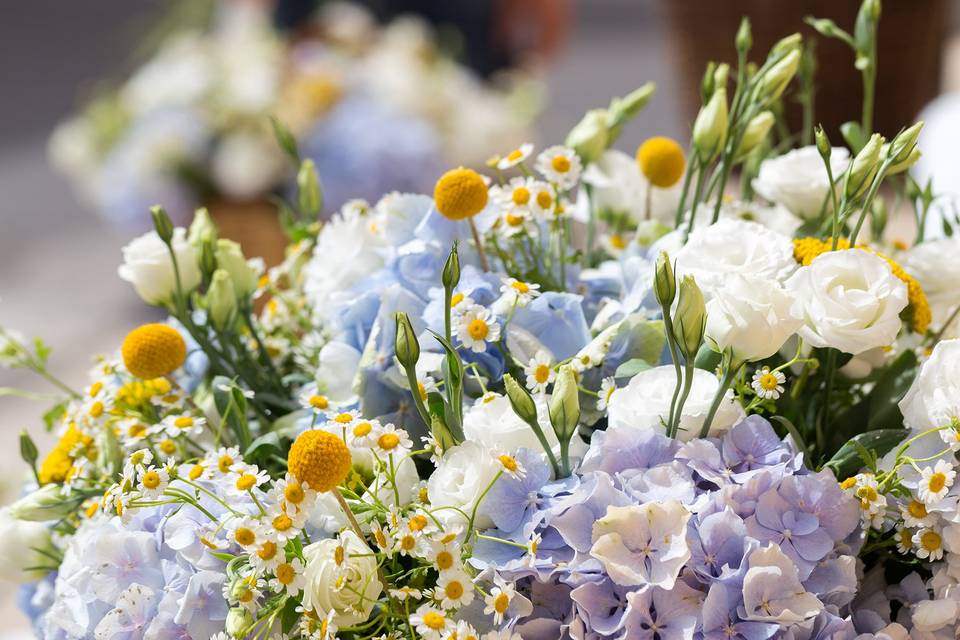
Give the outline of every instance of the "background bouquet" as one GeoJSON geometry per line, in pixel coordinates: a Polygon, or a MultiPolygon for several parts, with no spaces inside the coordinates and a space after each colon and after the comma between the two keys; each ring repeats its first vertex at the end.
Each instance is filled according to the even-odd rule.
{"type": "MultiPolygon", "coordinates": [[[[631,157],[610,148],[654,92],[650,84],[585,115],[563,144],[540,150],[525,144],[490,161],[490,178],[460,167],[441,175],[431,196],[391,192],[374,204],[354,199],[320,226],[320,180],[287,129],[276,127],[280,146],[301,168],[294,200],[283,205],[291,238],[284,263],[266,272],[218,232],[202,210],[188,228],[175,227],[161,207],[152,209],[155,229],[127,245],[119,272],[147,303],[166,309],[169,321],[137,327],[94,369],[90,385],[75,391],[46,369],[47,346],[3,329],[0,355],[6,365],[35,370],[67,395],[46,417],[61,439],[43,458],[26,433],[20,448],[34,475],[20,501],[0,511],[6,577],[25,581],[23,603],[43,638],[400,638],[497,640],[575,638],[952,638],[959,624],[957,471],[960,423],[956,324],[960,295],[954,276],[956,237],[925,238],[926,216],[935,195],[903,173],[917,157],[918,123],[888,140],[870,130],[869,94],[861,121],[844,128],[849,149],[832,147],[823,129],[806,132],[817,144],[786,152],[793,139],[776,126],[784,94],[799,72],[801,88],[812,82],[799,35],[781,39],[759,67],[746,64],[752,34],[745,20],[735,41],[741,65],[709,67],[688,153],[672,140],[652,137],[631,157]],[[884,185],[910,202],[918,223],[912,242],[889,242],[884,185]],[[735,168],[742,170],[742,201],[723,195],[735,168]]],[[[866,1],[853,36],[823,20],[815,26],[854,45],[869,88],[879,4],[866,1]]]]}

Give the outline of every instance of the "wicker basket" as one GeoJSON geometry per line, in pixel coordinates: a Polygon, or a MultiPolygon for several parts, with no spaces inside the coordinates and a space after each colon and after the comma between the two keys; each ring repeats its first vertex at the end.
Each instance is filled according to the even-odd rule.
{"type": "MultiPolygon", "coordinates": [[[[665,13],[672,35],[671,40],[683,78],[681,100],[690,118],[694,118],[700,102],[699,89],[704,66],[710,60],[735,63],[736,57],[733,41],[742,15],[750,17],[755,37],[751,58],[759,62],[773,43],[787,34],[799,31],[806,37],[816,33],[802,21],[808,15],[832,19],[843,28],[851,30],[861,0],[728,0],[707,2],[702,0],[661,0],[660,6],[665,13]]],[[[944,0],[884,0],[879,33],[878,53],[879,65],[874,129],[889,136],[911,122],[923,106],[938,93],[942,52],[948,16],[948,3],[944,0]]],[[[853,68],[853,54],[846,44],[817,36],[818,67],[817,78],[816,121],[823,123],[834,140],[840,140],[837,127],[845,121],[859,120],[862,96],[860,74],[853,68]]],[[[798,130],[800,125],[799,107],[792,103],[788,107],[792,130],[798,130]]]]}

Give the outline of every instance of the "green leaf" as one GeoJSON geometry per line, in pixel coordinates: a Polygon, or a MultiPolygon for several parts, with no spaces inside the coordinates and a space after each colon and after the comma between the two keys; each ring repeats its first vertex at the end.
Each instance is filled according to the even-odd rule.
{"type": "Polygon", "coordinates": [[[213,556],[222,561],[228,563],[234,560],[235,556],[229,553],[217,552],[211,550],[207,552],[213,556]]]}
{"type": "Polygon", "coordinates": [[[234,381],[223,376],[216,376],[212,383],[215,405],[221,418],[235,435],[236,439],[242,450],[246,450],[251,445],[251,438],[246,413],[246,399],[234,381]]]}
{"type": "Polygon", "coordinates": [[[300,614],[296,611],[298,604],[298,598],[287,598],[285,602],[280,616],[281,626],[281,630],[283,634],[288,634],[296,624],[300,617],[300,614]]]}
{"type": "Polygon", "coordinates": [[[911,386],[919,368],[916,355],[913,350],[907,349],[889,365],[885,368],[868,397],[868,410],[867,425],[869,429],[890,428],[896,428],[902,426],[903,420],[898,404],[911,386]]]}
{"type": "Polygon", "coordinates": [[[638,358],[634,358],[623,363],[617,368],[614,374],[614,378],[631,378],[641,372],[652,367],[647,361],[638,358]]]}
{"type": "Polygon", "coordinates": [[[664,325],[662,321],[648,321],[637,315],[632,315],[625,320],[614,339],[615,342],[626,338],[628,342],[628,351],[626,355],[632,359],[641,359],[652,365],[658,364],[666,342],[664,325]]]}
{"type": "Polygon", "coordinates": [[[48,432],[53,430],[56,425],[62,418],[65,412],[68,401],[64,401],[55,405],[50,409],[44,413],[42,418],[45,424],[46,429],[48,432]]]}
{"type": "Polygon", "coordinates": [[[244,457],[248,458],[262,455],[272,453],[277,453],[282,454],[283,450],[281,446],[280,435],[274,431],[270,431],[253,440],[244,453],[244,457]],[[273,450],[269,452],[261,452],[265,448],[273,450]]]}
{"type": "Polygon", "coordinates": [[[859,123],[853,121],[842,124],[840,128],[843,137],[854,154],[858,153],[865,145],[867,141],[859,123]]]}
{"type": "Polygon", "coordinates": [[[51,394],[47,394],[27,391],[11,387],[0,387],[0,397],[7,396],[13,396],[33,400],[52,400],[60,397],[51,394]]]}
{"type": "Polygon", "coordinates": [[[883,429],[865,432],[853,437],[837,451],[837,452],[823,467],[831,469],[840,481],[856,474],[863,467],[875,464],[876,458],[884,455],[905,438],[909,432],[904,429],[883,429]]]}

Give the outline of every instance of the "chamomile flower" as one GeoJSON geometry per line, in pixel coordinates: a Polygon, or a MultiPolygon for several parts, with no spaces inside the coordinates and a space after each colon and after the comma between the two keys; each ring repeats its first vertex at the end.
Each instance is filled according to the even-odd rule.
{"type": "Polygon", "coordinates": [[[878,485],[875,477],[871,474],[859,474],[853,492],[859,503],[861,511],[861,517],[864,523],[878,529],[882,527],[884,518],[886,514],[887,498],[879,492],[878,485]]]}
{"type": "Polygon", "coordinates": [[[786,379],[785,375],[780,371],[771,371],[769,367],[763,367],[755,371],[752,380],[751,385],[756,395],[764,399],[778,399],[784,391],[783,385],[786,379]]]}
{"type": "Polygon", "coordinates": [[[937,519],[936,513],[930,513],[927,509],[927,505],[922,501],[912,497],[900,505],[900,512],[906,526],[911,528],[930,527],[936,523],[937,519]]]}
{"type": "Polygon", "coordinates": [[[264,535],[270,539],[274,539],[283,543],[298,536],[305,525],[306,521],[306,513],[303,511],[289,511],[285,510],[279,506],[275,506],[268,510],[267,515],[264,521],[264,535]]]}
{"type": "Polygon", "coordinates": [[[956,477],[956,473],[951,464],[944,460],[938,460],[933,467],[924,467],[921,471],[918,493],[921,500],[928,505],[935,503],[945,497],[956,477]]]}
{"type": "Polygon", "coordinates": [[[514,167],[525,161],[531,154],[534,147],[532,143],[524,143],[504,156],[499,159],[496,164],[496,168],[500,170],[506,170],[514,167]]]}
{"type": "Polygon", "coordinates": [[[259,521],[251,517],[233,518],[228,522],[227,527],[230,533],[230,539],[241,547],[248,551],[254,549],[267,538],[261,532],[261,527],[259,521]]]}
{"type": "Polygon", "coordinates": [[[431,433],[422,438],[423,448],[430,452],[430,460],[435,465],[439,465],[442,458],[444,449],[441,443],[433,433],[431,433]]]}
{"type": "Polygon", "coordinates": [[[533,194],[531,188],[531,184],[532,180],[522,177],[513,178],[507,185],[495,187],[491,190],[491,194],[495,202],[504,210],[529,210],[533,202],[533,194]]]}
{"type": "Polygon", "coordinates": [[[388,533],[379,523],[374,521],[371,525],[371,534],[378,548],[383,551],[388,551],[392,546],[392,541],[388,533]]]}
{"type": "Polygon", "coordinates": [[[329,419],[324,428],[335,433],[346,433],[354,422],[360,419],[360,413],[356,410],[343,411],[334,415],[329,419]]]}
{"type": "Polygon", "coordinates": [[[170,477],[166,469],[156,467],[151,465],[140,473],[138,488],[144,497],[150,499],[156,499],[160,497],[166,489],[169,483],[170,477]]]}
{"type": "Polygon", "coordinates": [[[514,456],[506,454],[502,454],[496,457],[505,474],[516,479],[521,479],[526,475],[526,470],[524,467],[514,456]]]}
{"type": "Polygon", "coordinates": [[[458,314],[461,314],[476,304],[473,298],[461,292],[454,292],[451,296],[451,315],[456,318],[458,314]]]}
{"type": "Polygon", "coordinates": [[[458,318],[454,328],[454,333],[464,347],[476,353],[484,353],[487,349],[487,344],[497,342],[500,338],[501,329],[498,321],[490,310],[480,305],[473,305],[458,318]]]}
{"type": "Polygon", "coordinates": [[[260,470],[254,465],[237,465],[232,477],[233,483],[230,489],[236,493],[242,495],[255,489],[266,483],[270,480],[269,474],[264,470],[260,470]]]}
{"type": "Polygon", "coordinates": [[[496,584],[484,599],[485,604],[484,615],[493,615],[493,621],[495,625],[501,625],[512,600],[516,593],[513,584],[498,579],[496,584]]]}
{"type": "Polygon", "coordinates": [[[630,244],[631,243],[631,239],[629,235],[622,233],[613,233],[602,236],[602,242],[605,248],[613,257],[620,257],[630,244]]]}
{"type": "Polygon", "coordinates": [[[531,199],[530,210],[538,219],[544,221],[555,219],[555,211],[558,203],[556,194],[552,186],[546,183],[539,181],[529,183],[529,187],[531,191],[531,199]]]}
{"type": "Polygon", "coordinates": [[[288,473],[284,478],[276,481],[271,492],[271,501],[279,504],[288,512],[297,512],[304,511],[314,504],[317,497],[317,493],[288,473]]]}
{"type": "Polygon", "coordinates": [[[536,169],[549,181],[557,185],[560,189],[565,190],[572,188],[578,180],[582,169],[581,161],[575,152],[567,147],[557,145],[546,149],[538,155],[536,162],[536,169]]]}
{"type": "Polygon", "coordinates": [[[443,633],[453,626],[443,609],[427,604],[422,604],[410,618],[410,624],[413,625],[417,633],[425,640],[441,640],[443,633]]]}
{"type": "Polygon", "coordinates": [[[170,438],[166,438],[159,441],[156,445],[156,449],[161,458],[167,461],[174,459],[180,452],[180,448],[176,441],[170,438]]]}
{"type": "Polygon", "coordinates": [[[140,420],[135,418],[121,421],[117,423],[120,439],[125,448],[133,448],[142,443],[149,434],[149,427],[140,420]]]}
{"type": "Polygon", "coordinates": [[[422,545],[420,532],[412,530],[404,524],[393,536],[394,542],[394,546],[393,551],[403,556],[408,556],[412,557],[421,554],[422,545]]]}
{"type": "Polygon", "coordinates": [[[419,600],[422,598],[422,592],[418,589],[407,586],[403,586],[398,588],[391,588],[388,593],[392,597],[402,602],[408,599],[419,600]]]}
{"type": "Polygon", "coordinates": [[[516,306],[521,307],[525,306],[535,298],[540,295],[540,285],[536,283],[530,283],[511,278],[502,278],[502,283],[500,290],[503,299],[506,303],[508,308],[511,306],[516,306]]]}
{"type": "Polygon", "coordinates": [[[392,454],[404,454],[412,448],[412,442],[407,432],[403,429],[399,429],[392,424],[388,424],[381,427],[375,435],[375,439],[372,448],[377,455],[385,458],[392,454]]]}
{"type": "Polygon", "coordinates": [[[299,594],[305,583],[304,566],[301,560],[294,558],[289,561],[278,564],[274,570],[274,578],[270,580],[269,585],[274,592],[279,593],[286,593],[286,595],[293,597],[299,594]]]}
{"type": "Polygon", "coordinates": [[[455,539],[446,543],[441,539],[431,541],[426,553],[426,557],[441,574],[448,571],[458,571],[462,568],[460,551],[454,546],[455,539]]]}
{"type": "Polygon", "coordinates": [[[915,550],[915,555],[920,558],[935,561],[943,558],[943,541],[940,533],[932,528],[922,528],[913,535],[912,540],[915,550]]]}
{"type": "Polygon", "coordinates": [[[902,524],[896,526],[895,538],[897,542],[897,549],[902,554],[906,554],[912,552],[914,548],[913,543],[913,532],[902,524]]]}
{"type": "Polygon", "coordinates": [[[495,224],[501,236],[505,238],[511,238],[528,232],[533,230],[533,220],[530,212],[523,209],[518,209],[512,208],[505,211],[495,224]]]}
{"type": "Polygon", "coordinates": [[[949,428],[942,429],[938,432],[941,438],[949,447],[954,452],[960,451],[960,424],[953,423],[949,428]]]}
{"type": "Polygon", "coordinates": [[[603,379],[598,393],[597,410],[602,412],[606,410],[613,395],[617,390],[615,378],[611,376],[603,379]]]}
{"type": "Polygon", "coordinates": [[[249,561],[252,567],[262,573],[273,573],[276,569],[285,559],[285,553],[282,544],[270,539],[265,539],[258,544],[255,548],[250,551],[249,557],[249,561]]]}
{"type": "Polygon", "coordinates": [[[124,467],[124,474],[128,476],[133,476],[143,471],[146,467],[150,465],[153,460],[153,453],[148,449],[139,449],[132,452],[128,457],[124,467]]]}
{"type": "Polygon", "coordinates": [[[527,388],[534,393],[544,393],[548,385],[554,381],[556,377],[556,372],[553,366],[553,359],[548,351],[541,349],[530,359],[527,366],[524,370],[526,377],[525,383],[527,388]]]}
{"type": "Polygon", "coordinates": [[[362,419],[355,422],[351,425],[347,432],[346,437],[348,445],[355,448],[361,448],[373,446],[382,430],[382,427],[378,421],[362,419]]]}
{"type": "Polygon", "coordinates": [[[468,575],[462,571],[449,571],[441,574],[438,580],[434,597],[439,601],[442,608],[447,609],[453,609],[468,605],[474,600],[474,587],[468,575]]]}
{"type": "Polygon", "coordinates": [[[306,390],[298,396],[301,407],[316,414],[321,414],[327,411],[331,408],[331,403],[327,396],[319,393],[315,388],[306,390]]]}
{"type": "Polygon", "coordinates": [[[468,622],[464,620],[460,620],[456,622],[455,626],[447,631],[443,636],[443,640],[479,640],[479,632],[468,622]]]}

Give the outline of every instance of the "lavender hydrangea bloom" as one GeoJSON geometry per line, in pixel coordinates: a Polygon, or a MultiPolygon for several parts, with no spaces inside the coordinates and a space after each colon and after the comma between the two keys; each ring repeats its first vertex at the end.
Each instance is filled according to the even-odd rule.
{"type": "Polygon", "coordinates": [[[790,471],[796,471],[799,467],[802,457],[784,442],[779,439],[769,423],[760,416],[751,415],[732,427],[723,438],[721,448],[722,456],[727,468],[733,472],[733,477],[738,483],[748,479],[763,469],[772,468],[783,470],[790,464],[790,471]]]}
{"type": "Polygon", "coordinates": [[[691,552],[690,565],[703,582],[741,583],[746,566],[743,561],[754,545],[747,537],[746,525],[729,507],[722,511],[707,515],[698,522],[690,521],[691,532],[689,536],[691,552]]]}
{"type": "Polygon", "coordinates": [[[741,596],[739,589],[734,587],[715,582],[709,590],[703,604],[702,617],[702,626],[703,640],[767,640],[775,634],[779,626],[772,623],[743,620],[737,615],[737,609],[741,596]]]}
{"type": "Polygon", "coordinates": [[[590,447],[580,467],[580,472],[585,474],[594,471],[600,471],[610,474],[615,474],[631,470],[642,470],[673,461],[677,453],[678,445],[677,441],[653,430],[647,430],[638,432],[623,430],[597,432],[593,434],[590,447]]]}
{"type": "Polygon", "coordinates": [[[622,631],[624,624],[624,615],[628,605],[627,596],[633,589],[621,586],[606,578],[602,579],[596,582],[586,582],[573,590],[570,595],[576,607],[578,616],[583,620],[587,629],[603,636],[615,636],[622,631]]]}
{"type": "Polygon", "coordinates": [[[520,448],[514,456],[527,472],[520,479],[507,475],[502,475],[488,493],[481,506],[482,511],[491,517],[494,523],[500,530],[510,532],[517,530],[535,513],[543,507],[543,498],[540,494],[541,488],[550,480],[551,470],[543,455],[525,448],[520,448]]]}
{"type": "Polygon", "coordinates": [[[624,617],[624,638],[640,640],[691,640],[698,621],[698,613],[703,601],[703,593],[680,581],[670,590],[653,587],[647,587],[627,594],[628,607],[624,617]]]}

